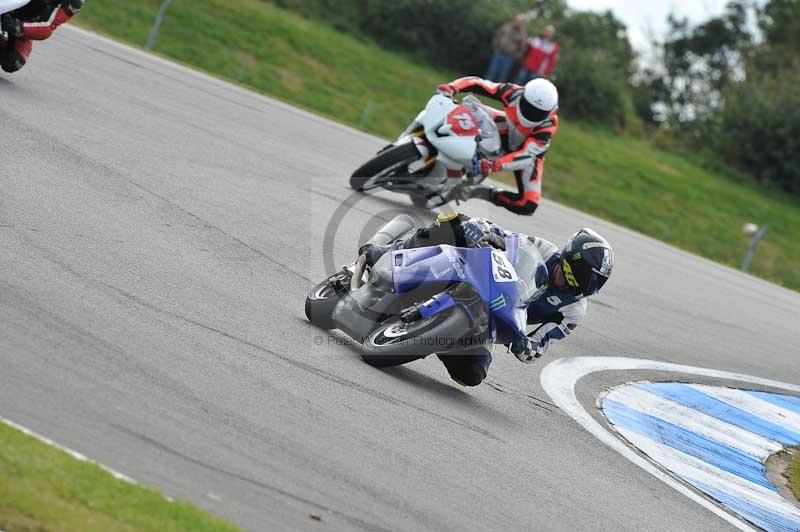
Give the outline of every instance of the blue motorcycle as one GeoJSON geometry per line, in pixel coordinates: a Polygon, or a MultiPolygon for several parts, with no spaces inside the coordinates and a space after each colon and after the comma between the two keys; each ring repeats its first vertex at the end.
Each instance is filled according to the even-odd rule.
{"type": "MultiPolygon", "coordinates": [[[[546,285],[547,271],[540,253],[525,236],[513,234],[505,238],[505,251],[491,247],[461,248],[443,245],[387,252],[369,269],[365,269],[366,257],[362,255],[356,263],[345,267],[312,290],[306,301],[306,315],[312,323],[325,329],[339,329],[363,345],[362,359],[369,364],[382,367],[399,365],[433,354],[460,354],[479,346],[491,348],[491,344],[510,344],[525,336],[528,303],[546,285]]],[[[401,215],[384,226],[369,242],[384,245],[409,235],[416,228],[409,217],[401,215]]]]}

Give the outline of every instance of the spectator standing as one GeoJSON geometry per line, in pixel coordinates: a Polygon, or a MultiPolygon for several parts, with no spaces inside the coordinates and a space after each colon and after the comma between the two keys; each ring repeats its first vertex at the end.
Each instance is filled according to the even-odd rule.
{"type": "Polygon", "coordinates": [[[549,78],[556,67],[560,51],[559,45],[554,39],[556,30],[554,26],[548,25],[545,29],[543,35],[528,39],[527,46],[527,52],[518,76],[516,83],[520,85],[524,85],[529,81],[541,77],[549,78]]]}
{"type": "Polygon", "coordinates": [[[500,27],[495,34],[493,41],[493,54],[486,77],[486,79],[497,82],[507,82],[512,68],[516,62],[521,59],[527,47],[527,34],[525,28],[525,19],[523,15],[519,15],[511,21],[500,27]]]}

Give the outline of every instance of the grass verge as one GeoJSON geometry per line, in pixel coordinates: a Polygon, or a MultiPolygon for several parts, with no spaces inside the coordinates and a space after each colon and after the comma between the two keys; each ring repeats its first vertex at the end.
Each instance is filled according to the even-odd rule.
{"type": "Polygon", "coordinates": [[[176,531],[233,531],[235,528],[183,502],[168,502],[157,491],[118,480],[96,465],[80,461],[61,451],[0,422],[0,529],[8,532],[31,531],[43,532],[50,531],[103,532],[111,530],[176,531]]]}
{"type": "Polygon", "coordinates": [[[789,465],[785,471],[784,475],[788,482],[788,487],[792,492],[796,500],[800,501],[800,453],[793,453],[789,465]]]}
{"type": "MultiPolygon", "coordinates": [[[[156,44],[155,52],[342,122],[391,139],[418,113],[439,82],[457,77],[453,73],[434,70],[406,56],[381,49],[371,42],[343,33],[262,0],[175,0],[169,11],[156,44]]],[[[747,222],[770,226],[751,269],[756,275],[800,291],[800,199],[708,171],[679,156],[658,150],[645,141],[614,135],[604,130],[568,121],[567,116],[555,141],[545,169],[545,196],[709,258],[738,268],[749,245],[740,228],[747,222]]],[[[161,0],[122,2],[115,0],[92,0],[75,20],[85,27],[141,47],[146,41],[161,0]]]]}

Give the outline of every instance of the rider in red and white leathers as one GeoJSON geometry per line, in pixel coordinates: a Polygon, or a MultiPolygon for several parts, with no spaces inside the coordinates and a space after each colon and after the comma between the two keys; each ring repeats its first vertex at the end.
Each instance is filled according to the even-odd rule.
{"type": "Polygon", "coordinates": [[[475,186],[464,190],[460,199],[481,198],[521,215],[530,215],[534,213],[541,199],[544,157],[558,128],[558,93],[556,87],[548,80],[541,78],[534,80],[523,86],[510,83],[497,83],[476,77],[465,77],[439,87],[438,92],[449,97],[461,92],[471,93],[501,102],[504,106],[504,111],[488,108],[499,128],[503,142],[503,154],[495,160],[480,160],[481,173],[486,176],[496,172],[509,170],[514,172],[518,189],[516,193],[485,186],[475,186]]]}
{"type": "Polygon", "coordinates": [[[41,41],[50,38],[53,32],[79,12],[83,6],[85,0],[32,0],[24,5],[0,17],[0,67],[5,71],[11,73],[18,71],[25,65],[32,50],[33,41],[41,41]]]}

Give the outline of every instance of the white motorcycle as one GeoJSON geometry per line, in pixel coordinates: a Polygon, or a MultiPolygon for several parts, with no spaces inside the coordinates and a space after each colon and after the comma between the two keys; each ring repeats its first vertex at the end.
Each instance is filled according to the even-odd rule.
{"type": "Polygon", "coordinates": [[[408,194],[416,206],[439,206],[454,198],[454,192],[461,187],[478,184],[485,179],[478,171],[478,162],[480,158],[493,159],[499,155],[501,148],[501,139],[498,129],[489,112],[474,95],[468,95],[459,103],[446,96],[435,94],[429,101],[424,109],[394,143],[387,146],[372,159],[355,171],[350,179],[351,187],[362,192],[379,188],[408,194]]]}

